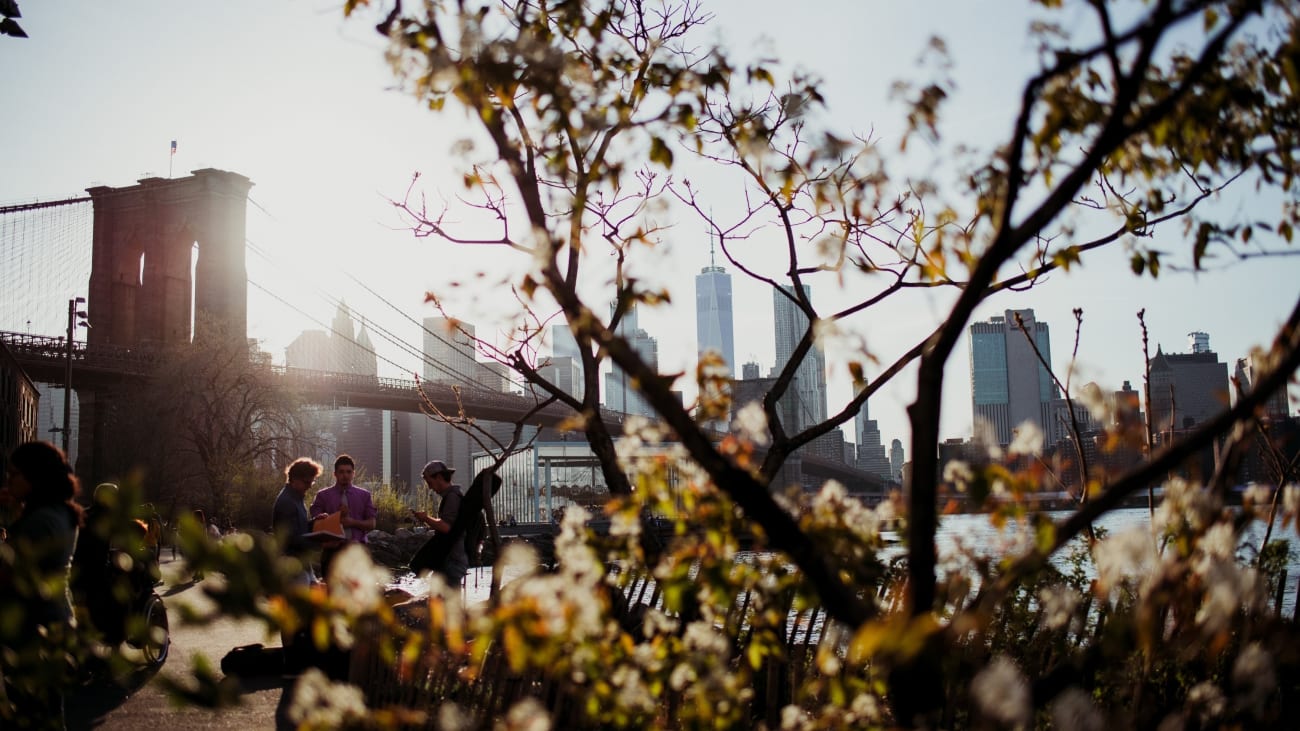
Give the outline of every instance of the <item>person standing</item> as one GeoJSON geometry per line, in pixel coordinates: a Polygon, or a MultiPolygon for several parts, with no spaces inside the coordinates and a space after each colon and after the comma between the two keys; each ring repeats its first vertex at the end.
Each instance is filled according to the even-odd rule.
{"type": "MultiPolygon", "coordinates": [[[[455,471],[440,460],[432,460],[422,469],[422,477],[427,487],[441,497],[437,518],[430,517],[426,511],[412,511],[414,517],[430,529],[440,534],[450,534],[461,509],[463,495],[458,486],[450,482],[455,471]]],[[[431,567],[437,572],[442,574],[451,586],[459,586],[468,569],[468,557],[462,537],[454,536],[445,560],[442,565],[431,567]]]]}
{"type": "Polygon", "coordinates": [[[337,554],[349,542],[364,545],[368,543],[367,533],[375,528],[377,511],[369,491],[352,484],[355,473],[355,463],[348,454],[340,454],[334,462],[334,484],[319,491],[312,502],[309,513],[313,520],[338,511],[341,515],[341,523],[348,541],[335,545],[323,547],[321,561],[323,575],[327,578],[330,565],[337,554]]]}
{"type": "MultiPolygon", "coordinates": [[[[292,462],[286,470],[286,483],[276,498],[272,512],[272,530],[280,540],[285,555],[297,559],[301,565],[301,571],[292,580],[293,585],[300,587],[310,587],[317,582],[310,560],[312,554],[318,545],[308,534],[312,527],[305,504],[306,494],[323,470],[320,464],[309,458],[303,457],[292,462]]],[[[295,634],[281,629],[284,668],[289,669],[301,668],[304,663],[304,652],[309,649],[301,640],[295,641],[295,634]]]]}
{"type": "Polygon", "coordinates": [[[80,485],[62,451],[48,442],[26,442],[13,449],[6,466],[6,479],[0,498],[19,515],[8,531],[7,542],[12,552],[12,563],[0,563],[0,613],[9,614],[15,610],[20,620],[0,628],[0,646],[8,703],[0,703],[0,728],[65,728],[63,689],[67,685],[66,654],[75,629],[69,586],[71,561],[83,516],[81,507],[74,501],[80,485]]]}
{"type": "Polygon", "coordinates": [[[124,640],[125,623],[130,604],[117,589],[119,574],[114,572],[115,565],[111,558],[118,532],[125,528],[126,517],[121,514],[119,487],[113,483],[102,483],[94,489],[92,504],[84,513],[72,560],[70,587],[76,607],[85,607],[86,613],[82,617],[99,632],[108,644],[117,644],[124,640]]]}
{"type": "Polygon", "coordinates": [[[306,494],[323,469],[320,464],[309,458],[304,457],[296,460],[286,469],[286,483],[278,495],[272,510],[272,529],[281,538],[285,555],[298,559],[303,564],[303,570],[296,582],[305,587],[315,582],[309,559],[317,544],[306,535],[311,532],[311,525],[305,505],[306,494]]]}
{"type": "MultiPolygon", "coordinates": [[[[194,509],[192,512],[193,516],[200,527],[206,532],[207,521],[205,512],[201,509],[194,509]]],[[[205,580],[205,574],[202,568],[192,568],[191,579],[196,582],[205,580]]]]}

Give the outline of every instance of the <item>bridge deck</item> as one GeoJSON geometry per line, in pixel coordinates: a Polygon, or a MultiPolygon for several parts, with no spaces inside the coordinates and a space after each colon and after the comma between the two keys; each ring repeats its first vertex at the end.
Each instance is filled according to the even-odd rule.
{"type": "MultiPolygon", "coordinates": [[[[445,414],[463,414],[468,419],[513,423],[535,408],[539,401],[524,395],[443,383],[309,370],[276,366],[264,366],[285,386],[312,403],[417,413],[421,411],[425,398],[445,414]]],[[[151,378],[161,355],[155,350],[74,342],[70,353],[65,338],[0,331],[0,339],[32,379],[39,382],[60,384],[64,382],[69,359],[72,366],[74,385],[79,388],[112,387],[125,381],[151,378]]],[[[555,402],[543,408],[527,420],[529,424],[553,427],[574,415],[573,409],[555,402]]],[[[601,416],[611,427],[621,424],[621,415],[605,412],[601,416]]]]}

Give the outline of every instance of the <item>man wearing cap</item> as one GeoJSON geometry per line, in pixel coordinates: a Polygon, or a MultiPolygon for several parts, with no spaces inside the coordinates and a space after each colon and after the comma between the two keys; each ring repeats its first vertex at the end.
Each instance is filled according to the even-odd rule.
{"type": "MultiPolygon", "coordinates": [[[[455,471],[440,460],[432,460],[422,469],[422,477],[427,487],[439,495],[441,499],[437,518],[430,517],[426,511],[413,511],[414,518],[438,533],[449,533],[459,513],[463,496],[458,486],[450,481],[455,471]]],[[[451,586],[459,586],[468,568],[468,560],[463,540],[455,540],[453,544],[442,572],[451,586]]]]}

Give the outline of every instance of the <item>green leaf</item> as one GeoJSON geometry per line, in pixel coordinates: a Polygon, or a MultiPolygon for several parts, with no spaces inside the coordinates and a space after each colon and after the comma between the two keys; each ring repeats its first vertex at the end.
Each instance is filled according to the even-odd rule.
{"type": "Polygon", "coordinates": [[[1206,252],[1212,231],[1212,226],[1207,222],[1202,222],[1198,228],[1194,246],[1193,255],[1194,267],[1200,270],[1202,260],[1206,252]]]}
{"type": "Polygon", "coordinates": [[[673,153],[662,139],[656,136],[651,138],[651,147],[649,155],[651,161],[661,164],[666,168],[671,168],[673,163],[673,153]]]}

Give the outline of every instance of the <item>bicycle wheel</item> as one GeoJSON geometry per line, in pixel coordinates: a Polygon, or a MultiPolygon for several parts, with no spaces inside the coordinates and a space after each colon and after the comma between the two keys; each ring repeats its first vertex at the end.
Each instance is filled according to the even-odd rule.
{"type": "Polygon", "coordinates": [[[165,604],[157,594],[152,594],[145,602],[142,612],[144,618],[145,634],[139,646],[145,660],[150,666],[157,666],[165,662],[170,646],[170,639],[168,618],[165,604]]]}

